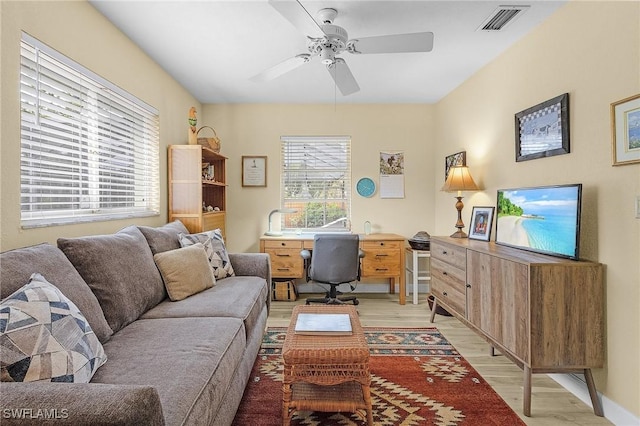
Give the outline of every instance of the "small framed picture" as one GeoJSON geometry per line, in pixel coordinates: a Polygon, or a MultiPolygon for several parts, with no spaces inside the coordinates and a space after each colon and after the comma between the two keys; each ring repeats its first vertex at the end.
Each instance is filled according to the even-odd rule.
{"type": "Polygon", "coordinates": [[[494,207],[479,207],[473,206],[468,238],[478,240],[489,241],[490,239],[492,224],[494,213],[494,207]]]}
{"type": "Polygon", "coordinates": [[[449,155],[445,157],[445,183],[449,173],[450,168],[453,166],[466,166],[466,151],[462,151],[457,153],[449,155]]]}
{"type": "Polygon", "coordinates": [[[267,156],[242,156],[242,187],[266,187],[266,180],[267,160],[267,156]]]}
{"type": "Polygon", "coordinates": [[[637,163],[640,162],[640,94],[638,94],[611,104],[612,147],[613,161],[614,166],[637,163]]]}
{"type": "Polygon", "coordinates": [[[518,162],[570,153],[569,124],[569,94],[566,93],[515,114],[516,163],[518,162]]]}

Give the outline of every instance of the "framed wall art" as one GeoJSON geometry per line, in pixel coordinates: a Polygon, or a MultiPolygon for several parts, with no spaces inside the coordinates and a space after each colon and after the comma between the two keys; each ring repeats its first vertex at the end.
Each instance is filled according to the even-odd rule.
{"type": "Polygon", "coordinates": [[[472,211],[471,220],[469,230],[468,238],[478,240],[489,241],[490,239],[494,211],[495,207],[479,207],[473,206],[472,211]]]}
{"type": "Polygon", "coordinates": [[[457,153],[449,155],[445,157],[445,177],[444,175],[445,183],[449,173],[449,169],[453,166],[466,166],[466,151],[462,151],[457,153]]]}
{"type": "Polygon", "coordinates": [[[266,187],[266,180],[267,160],[267,156],[242,156],[242,187],[266,187]]]}
{"type": "Polygon", "coordinates": [[[640,163],[640,94],[610,104],[611,106],[612,147],[613,166],[636,163],[640,163]]]}
{"type": "Polygon", "coordinates": [[[569,122],[569,94],[566,93],[515,114],[515,136],[516,162],[570,153],[569,122]]]}

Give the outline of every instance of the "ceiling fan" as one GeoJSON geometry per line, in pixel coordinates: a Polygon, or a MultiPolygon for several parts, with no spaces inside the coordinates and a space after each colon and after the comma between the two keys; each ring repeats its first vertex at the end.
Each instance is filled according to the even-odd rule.
{"type": "Polygon", "coordinates": [[[357,92],[360,88],[344,59],[337,56],[345,51],[354,54],[395,53],[416,52],[428,52],[433,49],[433,32],[425,32],[378,36],[349,39],[347,31],[343,28],[333,23],[338,14],[338,10],[331,8],[325,8],[318,11],[317,15],[320,25],[304,7],[299,0],[268,0],[269,4],[308,38],[308,53],[301,53],[278,64],[251,78],[256,82],[272,80],[309,62],[316,56],[320,57],[321,62],[326,66],[336,85],[344,96],[357,92]]]}

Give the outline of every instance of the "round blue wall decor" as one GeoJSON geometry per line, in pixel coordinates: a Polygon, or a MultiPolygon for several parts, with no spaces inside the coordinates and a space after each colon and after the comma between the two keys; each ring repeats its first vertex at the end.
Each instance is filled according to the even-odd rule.
{"type": "Polygon", "coordinates": [[[356,187],[357,191],[360,196],[367,197],[371,197],[375,193],[376,189],[376,184],[371,178],[365,177],[358,180],[356,187]]]}

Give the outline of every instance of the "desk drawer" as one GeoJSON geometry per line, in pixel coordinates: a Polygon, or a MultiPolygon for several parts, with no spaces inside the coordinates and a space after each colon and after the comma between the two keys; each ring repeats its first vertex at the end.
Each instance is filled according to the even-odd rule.
{"type": "Polygon", "coordinates": [[[400,275],[400,245],[397,241],[393,241],[393,245],[391,248],[385,241],[385,245],[381,246],[379,242],[368,242],[368,244],[363,244],[364,257],[362,260],[362,276],[366,277],[379,276],[396,276],[400,275]]]}
{"type": "Polygon", "coordinates": [[[264,243],[265,250],[270,249],[282,248],[297,249],[301,250],[303,246],[303,240],[265,240],[264,243]]]}
{"type": "Polygon", "coordinates": [[[398,240],[390,241],[379,240],[377,241],[361,241],[360,246],[363,251],[376,250],[400,250],[404,248],[404,241],[396,241],[398,240]]]}
{"type": "Polygon", "coordinates": [[[272,277],[277,278],[302,278],[304,270],[303,261],[299,249],[288,249],[285,248],[281,249],[266,249],[265,253],[269,254],[271,262],[272,277]]]}
{"type": "Polygon", "coordinates": [[[466,267],[466,249],[461,247],[456,247],[451,245],[443,244],[438,241],[431,241],[431,256],[433,259],[437,259],[464,270],[466,267]]]}

